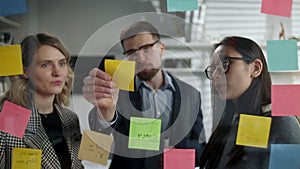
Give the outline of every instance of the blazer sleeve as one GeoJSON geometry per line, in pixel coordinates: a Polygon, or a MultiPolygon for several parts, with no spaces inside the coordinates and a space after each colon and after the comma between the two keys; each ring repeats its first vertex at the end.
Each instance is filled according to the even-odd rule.
{"type": "Polygon", "coordinates": [[[270,135],[270,144],[300,144],[300,127],[296,117],[292,116],[285,116],[279,117],[281,116],[277,117],[272,117],[272,121],[270,135]]]}
{"type": "Polygon", "coordinates": [[[90,110],[89,114],[88,119],[90,129],[94,131],[109,135],[111,132],[112,131],[111,128],[115,126],[119,119],[119,117],[118,112],[115,112],[115,116],[113,122],[108,122],[104,121],[99,118],[97,109],[98,108],[94,107],[90,110]]]}

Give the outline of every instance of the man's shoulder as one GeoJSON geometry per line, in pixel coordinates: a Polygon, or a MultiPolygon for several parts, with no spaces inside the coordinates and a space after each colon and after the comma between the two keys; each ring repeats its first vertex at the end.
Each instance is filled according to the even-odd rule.
{"type": "Polygon", "coordinates": [[[180,79],[171,73],[169,72],[167,72],[168,74],[171,78],[175,86],[175,88],[178,87],[190,90],[194,90],[198,91],[197,89],[190,84],[180,79]]]}

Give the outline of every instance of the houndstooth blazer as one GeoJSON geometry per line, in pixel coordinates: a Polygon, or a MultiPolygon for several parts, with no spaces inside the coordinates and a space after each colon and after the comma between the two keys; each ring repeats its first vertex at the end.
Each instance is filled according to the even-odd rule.
{"type": "MultiPolygon", "coordinates": [[[[38,149],[42,150],[42,169],[60,169],[60,163],[53,147],[42,125],[40,116],[35,106],[31,106],[32,113],[31,115],[26,129],[23,138],[19,138],[11,135],[7,133],[0,131],[0,165],[1,169],[11,169],[11,164],[12,150],[14,147],[18,147],[38,149]]],[[[81,135],[78,117],[75,113],[59,105],[55,104],[55,108],[57,111],[62,122],[63,134],[67,143],[72,163],[72,169],[80,169],[84,168],[81,162],[78,158],[78,153],[81,139],[81,135]]]]}

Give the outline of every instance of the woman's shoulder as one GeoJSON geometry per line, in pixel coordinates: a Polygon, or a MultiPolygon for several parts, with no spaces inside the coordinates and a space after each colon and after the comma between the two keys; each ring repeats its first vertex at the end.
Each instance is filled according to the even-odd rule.
{"type": "Polygon", "coordinates": [[[55,106],[57,109],[59,111],[66,115],[71,116],[75,116],[77,118],[78,117],[76,113],[72,110],[67,107],[57,104],[55,104],[55,106]]]}
{"type": "Polygon", "coordinates": [[[295,144],[300,144],[300,126],[295,116],[273,116],[272,118],[270,136],[270,141],[275,141],[276,143],[295,144]]]}
{"type": "Polygon", "coordinates": [[[300,129],[300,125],[298,121],[295,116],[272,116],[272,123],[274,126],[275,127],[286,128],[284,127],[293,128],[300,129]]]}

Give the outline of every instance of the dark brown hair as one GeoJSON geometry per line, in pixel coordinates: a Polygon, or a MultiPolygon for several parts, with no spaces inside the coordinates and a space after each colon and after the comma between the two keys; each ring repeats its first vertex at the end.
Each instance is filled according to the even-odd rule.
{"type": "Polygon", "coordinates": [[[158,31],[156,27],[154,27],[151,23],[144,21],[138,21],[128,26],[124,29],[122,31],[120,35],[120,39],[122,47],[124,48],[124,40],[128,39],[129,38],[137,35],[138,34],[145,32],[151,33],[154,40],[160,40],[160,36],[158,31]]]}

